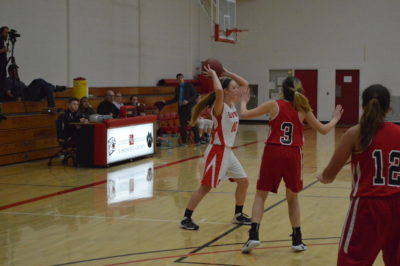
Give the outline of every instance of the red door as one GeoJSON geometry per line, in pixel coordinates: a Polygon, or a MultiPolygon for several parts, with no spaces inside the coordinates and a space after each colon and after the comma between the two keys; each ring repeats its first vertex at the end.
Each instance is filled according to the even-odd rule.
{"type": "Polygon", "coordinates": [[[358,123],[359,117],[359,70],[336,70],[336,99],[335,101],[336,105],[340,104],[344,108],[344,112],[340,121],[338,122],[341,124],[353,125],[358,123]]]}
{"type": "Polygon", "coordinates": [[[304,89],[304,93],[307,97],[313,110],[314,115],[317,116],[317,108],[318,86],[318,70],[295,70],[295,75],[297,78],[301,80],[304,89]]]}

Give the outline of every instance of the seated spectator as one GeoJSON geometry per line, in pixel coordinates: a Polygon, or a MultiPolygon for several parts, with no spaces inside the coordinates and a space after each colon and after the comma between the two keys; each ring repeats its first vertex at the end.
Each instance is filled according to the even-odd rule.
{"type": "MultiPolygon", "coordinates": [[[[212,130],[213,128],[213,122],[211,119],[211,112],[210,108],[206,108],[200,115],[196,123],[199,130],[200,142],[203,144],[208,143],[210,139],[212,130]]],[[[197,102],[200,100],[201,96],[199,94],[197,101],[197,102]]]]}
{"type": "Polygon", "coordinates": [[[136,96],[131,96],[129,102],[128,101],[127,105],[132,105],[137,107],[141,106],[145,106],[145,104],[141,103],[138,101],[138,97],[136,96]]]}
{"type": "Polygon", "coordinates": [[[27,86],[19,79],[18,70],[18,66],[12,63],[8,68],[9,77],[5,81],[5,87],[6,99],[11,100],[15,100],[19,101],[23,100],[30,101],[39,101],[45,98],[47,99],[49,109],[55,107],[54,92],[63,91],[67,88],[64,86],[55,86],[49,83],[42,79],[35,79],[27,86]]]}
{"type": "Polygon", "coordinates": [[[77,98],[70,98],[68,102],[68,108],[65,112],[63,116],[63,122],[64,126],[63,137],[66,140],[71,140],[75,138],[76,128],[76,126],[71,124],[73,122],[77,123],[78,122],[86,123],[88,120],[82,117],[78,112],[79,106],[79,102],[77,98]]]}
{"type": "Polygon", "coordinates": [[[145,112],[145,106],[147,106],[143,103],[140,103],[137,96],[131,96],[129,102],[126,104],[129,105],[136,106],[138,111],[138,114],[142,115],[146,115],[145,112]]]}
{"type": "Polygon", "coordinates": [[[82,117],[88,119],[90,115],[95,114],[95,111],[90,104],[87,97],[82,97],[80,101],[79,106],[78,114],[82,117]]]}
{"type": "Polygon", "coordinates": [[[124,105],[122,101],[123,98],[121,93],[119,92],[117,92],[115,96],[115,100],[113,102],[114,105],[119,109],[124,105]]]}
{"type": "Polygon", "coordinates": [[[114,97],[114,93],[112,90],[108,90],[105,97],[104,101],[102,101],[98,107],[98,114],[107,115],[111,115],[115,118],[118,117],[119,113],[119,108],[116,107],[113,103],[114,97]]]}

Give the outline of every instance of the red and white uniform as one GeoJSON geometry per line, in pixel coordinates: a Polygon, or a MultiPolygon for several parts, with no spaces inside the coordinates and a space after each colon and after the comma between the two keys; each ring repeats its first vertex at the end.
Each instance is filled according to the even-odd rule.
{"type": "Polygon", "coordinates": [[[291,103],[285,100],[277,100],[278,111],[275,117],[271,118],[269,122],[269,130],[267,138],[265,142],[265,146],[260,169],[260,173],[257,185],[257,190],[270,191],[276,193],[282,178],[285,180],[286,187],[295,192],[301,191],[303,187],[302,172],[303,157],[301,148],[303,145],[303,125],[301,120],[300,122],[299,112],[295,110],[291,103]]]}
{"type": "Polygon", "coordinates": [[[205,167],[203,175],[202,184],[215,188],[222,180],[230,178],[247,178],[247,175],[232,150],[238,129],[239,119],[237,111],[234,105],[229,105],[224,102],[223,110],[220,116],[215,117],[211,111],[214,126],[214,130],[211,141],[207,148],[204,156],[205,160],[205,167]]]}
{"type": "Polygon", "coordinates": [[[353,182],[351,194],[351,204],[345,222],[339,250],[338,265],[372,265],[379,252],[382,251],[384,260],[386,265],[400,265],[400,127],[392,123],[385,122],[383,127],[377,132],[368,148],[364,151],[360,153],[352,155],[352,161],[353,182]]]}

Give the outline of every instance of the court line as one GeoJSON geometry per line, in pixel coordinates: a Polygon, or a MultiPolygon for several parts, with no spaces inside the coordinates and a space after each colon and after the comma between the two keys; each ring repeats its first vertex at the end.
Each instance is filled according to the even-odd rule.
{"type": "MultiPolygon", "coordinates": [[[[1,206],[0,207],[0,211],[11,208],[27,204],[41,200],[53,197],[62,195],[91,187],[107,183],[107,179],[105,179],[96,182],[80,186],[65,190],[40,196],[25,200],[1,206]]],[[[196,155],[198,156],[194,156],[176,161],[164,164],[154,167],[155,170],[171,166],[177,164],[185,162],[191,160],[203,157],[203,155],[196,155]]],[[[232,149],[235,149],[258,143],[265,140],[258,140],[256,141],[255,141],[232,147],[232,149]]]]}
{"type": "MultiPolygon", "coordinates": [[[[191,249],[196,248],[198,247],[186,247],[182,248],[168,249],[161,250],[157,250],[141,252],[122,254],[104,257],[89,259],[78,261],[74,261],[61,264],[57,264],[53,266],[58,266],[75,264],[96,261],[105,260],[115,258],[117,258],[133,256],[149,254],[160,253],[173,251],[177,251],[191,249]]],[[[238,245],[243,245],[243,243],[224,243],[226,244],[221,244],[211,245],[207,248],[220,247],[238,245]]],[[[316,238],[304,238],[303,240],[307,241],[310,240],[321,240],[340,239],[340,237],[320,237],[316,238]]],[[[269,240],[261,241],[261,243],[272,243],[285,242],[289,242],[292,240],[290,239],[285,239],[283,240],[269,240]]]]}
{"type": "MultiPolygon", "coordinates": [[[[232,249],[230,250],[216,251],[197,253],[191,253],[183,255],[175,255],[159,257],[143,259],[129,261],[117,263],[109,264],[104,265],[107,266],[115,266],[119,265],[132,264],[136,263],[153,261],[166,259],[175,258],[183,256],[188,257],[207,255],[215,254],[228,253],[239,252],[242,250],[240,249],[232,249]]],[[[290,245],[284,245],[280,246],[276,246],[266,247],[255,248],[255,250],[275,249],[284,248],[289,248],[292,246],[290,245]]],[[[310,244],[307,246],[319,246],[332,245],[336,245],[339,243],[337,242],[330,242],[328,243],[320,243],[310,244]]],[[[179,261],[181,263],[185,263],[187,262],[183,262],[179,261]]],[[[221,265],[219,264],[213,264],[216,265],[221,265]]],[[[192,263],[194,262],[190,262],[188,263],[192,263]]]]}
{"type": "MultiPolygon", "coordinates": [[[[200,247],[190,252],[189,254],[193,254],[205,248],[211,244],[217,241],[223,237],[234,231],[242,226],[243,225],[236,225],[236,226],[223,233],[212,240],[206,243],[200,247]]],[[[274,208],[282,203],[286,201],[286,198],[277,202],[264,210],[264,214],[265,213],[274,208]]],[[[319,182],[319,180],[315,180],[303,188],[302,192],[303,191],[307,189],[318,182],[319,182]]],[[[184,256],[174,261],[175,262],[181,262],[187,258],[187,257],[184,256]]]]}
{"type": "MultiPolygon", "coordinates": [[[[2,211],[0,214],[18,215],[37,216],[45,216],[58,217],[79,218],[85,218],[106,219],[120,220],[135,221],[157,222],[168,222],[172,223],[179,224],[181,220],[171,220],[163,219],[141,218],[131,218],[123,216],[118,217],[106,216],[102,216],[80,215],[75,215],[47,213],[40,213],[18,212],[12,212],[2,211]]],[[[224,222],[210,222],[204,221],[198,223],[203,224],[211,224],[228,225],[232,225],[232,223],[224,222]]]]}

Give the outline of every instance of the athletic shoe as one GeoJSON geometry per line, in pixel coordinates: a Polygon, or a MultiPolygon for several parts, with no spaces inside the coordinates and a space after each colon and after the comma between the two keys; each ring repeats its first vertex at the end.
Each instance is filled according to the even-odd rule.
{"type": "Polygon", "coordinates": [[[243,246],[241,249],[241,252],[246,254],[251,252],[251,250],[260,245],[260,241],[259,240],[255,240],[249,239],[243,246]]]}
{"type": "Polygon", "coordinates": [[[299,252],[307,250],[307,246],[302,241],[302,237],[300,233],[300,235],[296,235],[292,234],[290,235],[292,238],[292,249],[297,252],[299,252]]]}
{"type": "Polygon", "coordinates": [[[243,213],[236,213],[233,218],[232,221],[232,223],[236,224],[247,225],[251,225],[251,218],[247,217],[249,216],[243,213]]]}
{"type": "Polygon", "coordinates": [[[199,228],[199,226],[193,222],[191,218],[185,217],[181,220],[180,227],[187,230],[198,230],[199,228]]]}

